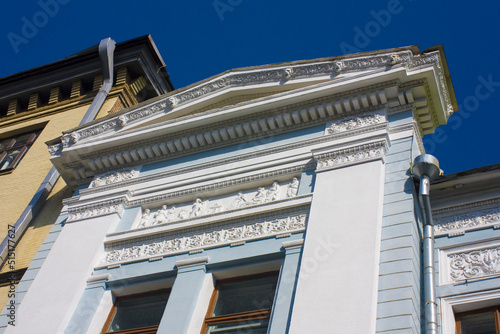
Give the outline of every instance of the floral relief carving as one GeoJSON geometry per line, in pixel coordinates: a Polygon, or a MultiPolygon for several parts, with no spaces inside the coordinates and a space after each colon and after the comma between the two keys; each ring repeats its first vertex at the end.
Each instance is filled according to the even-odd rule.
{"type": "Polygon", "coordinates": [[[122,204],[117,204],[119,205],[114,205],[84,210],[77,212],[71,213],[66,221],[69,222],[98,217],[100,216],[107,215],[115,213],[119,214],[120,216],[124,213],[124,208],[122,204]]]}
{"type": "Polygon", "coordinates": [[[435,233],[446,233],[455,231],[460,230],[466,230],[478,228],[483,226],[486,227],[490,227],[500,223],[500,208],[494,208],[485,210],[470,212],[458,215],[454,215],[449,217],[435,219],[435,225],[434,227],[435,233]]]}
{"type": "Polygon", "coordinates": [[[350,130],[356,129],[367,126],[381,123],[385,119],[379,114],[370,114],[372,115],[356,116],[352,117],[344,118],[333,123],[326,129],[326,134],[333,134],[350,130]]]}
{"type": "Polygon", "coordinates": [[[477,250],[465,253],[453,254],[448,255],[450,270],[450,276],[453,281],[458,281],[500,274],[500,247],[496,247],[496,248],[477,250]]]}
{"type": "Polygon", "coordinates": [[[122,181],[131,179],[136,177],[139,175],[139,171],[134,169],[124,169],[126,170],[115,171],[109,172],[103,175],[96,176],[88,188],[92,188],[100,186],[107,185],[122,181]]]}
{"type": "Polygon", "coordinates": [[[346,154],[340,154],[332,158],[326,159],[322,159],[318,161],[317,169],[320,170],[322,169],[336,167],[344,165],[381,157],[385,154],[385,148],[383,147],[367,150],[346,154]]]}
{"type": "Polygon", "coordinates": [[[297,232],[303,230],[305,227],[307,217],[304,213],[300,215],[247,225],[192,235],[187,237],[177,238],[149,244],[134,246],[106,252],[101,264],[111,264],[117,262],[144,259],[152,256],[165,255],[181,251],[189,251],[198,248],[217,245],[229,244],[237,241],[274,236],[286,232],[297,232]]]}
{"type": "Polygon", "coordinates": [[[167,223],[172,223],[181,220],[219,213],[230,210],[234,210],[251,206],[263,204],[283,199],[290,198],[297,196],[299,181],[296,177],[291,180],[281,185],[277,182],[273,182],[268,188],[264,187],[260,187],[255,191],[250,191],[245,193],[241,192],[207,200],[203,200],[198,198],[191,204],[187,203],[169,207],[165,204],[155,212],[151,212],[149,209],[145,209],[136,228],[140,228],[167,223]]]}

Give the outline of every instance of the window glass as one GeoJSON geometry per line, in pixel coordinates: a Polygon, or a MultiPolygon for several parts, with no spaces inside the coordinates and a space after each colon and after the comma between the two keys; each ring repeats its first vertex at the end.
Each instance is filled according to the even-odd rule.
{"type": "Polygon", "coordinates": [[[118,331],[126,330],[159,325],[161,319],[168,299],[169,294],[168,290],[146,295],[140,295],[120,298],[116,300],[113,316],[109,325],[106,330],[107,333],[112,333],[118,331]]]}
{"type": "Polygon", "coordinates": [[[267,333],[271,308],[273,301],[277,284],[278,273],[269,273],[264,275],[248,277],[236,280],[230,280],[218,282],[208,314],[205,320],[205,333],[230,334],[242,333],[249,334],[254,334],[267,333]]]}
{"type": "Polygon", "coordinates": [[[0,171],[7,171],[15,168],[19,162],[23,157],[34,142],[40,133],[40,131],[30,132],[4,139],[0,139],[0,171]]]}
{"type": "Polygon", "coordinates": [[[231,314],[269,308],[273,305],[272,304],[276,287],[276,276],[271,276],[269,277],[264,277],[251,280],[221,284],[218,294],[215,308],[212,315],[215,316],[231,314]]]}
{"type": "Polygon", "coordinates": [[[457,334],[499,334],[495,318],[498,317],[498,309],[494,308],[495,309],[489,308],[491,309],[484,309],[472,312],[461,313],[456,315],[457,327],[457,334]]]}

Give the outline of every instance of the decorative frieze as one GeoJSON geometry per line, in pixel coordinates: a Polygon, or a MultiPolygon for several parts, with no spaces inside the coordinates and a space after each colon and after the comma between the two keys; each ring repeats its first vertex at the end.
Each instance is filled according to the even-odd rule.
{"type": "Polygon", "coordinates": [[[449,254],[447,257],[449,262],[450,278],[454,282],[485,277],[493,275],[500,275],[500,247],[493,248],[490,248],[455,254],[449,254]]]}
{"type": "Polygon", "coordinates": [[[65,221],[70,222],[76,221],[93,218],[97,217],[116,213],[121,217],[124,211],[124,208],[122,204],[117,204],[113,205],[90,208],[75,212],[71,212],[67,220],[65,221]]]}
{"type": "Polygon", "coordinates": [[[111,184],[135,178],[139,175],[139,170],[133,169],[123,169],[118,171],[112,171],[101,175],[95,176],[89,187],[89,188],[93,188],[97,187],[111,184]]]}
{"type": "Polygon", "coordinates": [[[355,116],[343,118],[332,123],[326,129],[326,134],[334,134],[347,131],[353,130],[372,125],[378,124],[384,121],[384,117],[377,113],[376,114],[362,115],[355,116]]]}
{"type": "Polygon", "coordinates": [[[145,260],[152,257],[161,256],[166,256],[178,253],[188,252],[197,249],[209,248],[232,244],[236,242],[242,242],[257,239],[270,237],[288,232],[292,233],[304,231],[307,217],[304,213],[301,215],[261,222],[203,233],[196,234],[179,238],[169,239],[158,242],[119,249],[106,252],[103,257],[101,264],[105,265],[131,261],[145,260]]]}
{"type": "Polygon", "coordinates": [[[436,236],[446,234],[454,234],[471,230],[482,228],[495,227],[500,224],[500,208],[496,208],[484,209],[441,218],[435,219],[434,229],[436,236]]]}
{"type": "Polygon", "coordinates": [[[347,165],[378,159],[384,156],[387,150],[385,141],[376,143],[345,149],[326,154],[319,155],[317,158],[318,161],[317,166],[317,171],[341,167],[347,165]]]}
{"type": "Polygon", "coordinates": [[[180,221],[186,219],[199,217],[223,212],[267,203],[297,196],[299,181],[296,177],[290,181],[282,184],[275,182],[270,187],[260,187],[255,190],[235,193],[221,197],[217,197],[204,200],[197,198],[194,202],[190,203],[169,206],[165,204],[159,209],[153,212],[149,209],[144,210],[140,219],[135,228],[141,228],[180,221]]]}

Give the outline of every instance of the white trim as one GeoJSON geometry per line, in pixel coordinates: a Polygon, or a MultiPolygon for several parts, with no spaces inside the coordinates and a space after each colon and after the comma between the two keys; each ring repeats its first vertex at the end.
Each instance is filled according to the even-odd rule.
{"type": "Polygon", "coordinates": [[[472,310],[484,308],[500,304],[500,289],[494,290],[483,292],[473,293],[465,295],[455,296],[445,298],[441,298],[441,334],[455,334],[455,313],[464,312],[472,310]]]}

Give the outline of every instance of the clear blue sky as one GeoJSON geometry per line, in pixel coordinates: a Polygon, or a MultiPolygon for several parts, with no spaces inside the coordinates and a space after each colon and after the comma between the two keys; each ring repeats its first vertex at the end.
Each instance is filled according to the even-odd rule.
{"type": "Polygon", "coordinates": [[[274,1],[244,0],[162,1],[152,0],[140,1],[120,0],[97,1],[57,0],[4,2],[0,21],[1,77],[58,60],[99,43],[102,38],[110,37],[119,42],[150,33],[165,61],[174,86],[179,88],[232,68],[339,55],[345,53],[383,49],[417,44],[421,50],[443,43],[460,110],[438,133],[424,138],[427,151],[438,158],[446,174],[500,162],[499,134],[500,120],[500,18],[500,1],[430,1],[426,0],[352,1],[274,1]],[[35,24],[36,30],[29,31],[24,25],[35,24]],[[360,31],[369,33],[364,39],[358,36],[360,31]]]}

